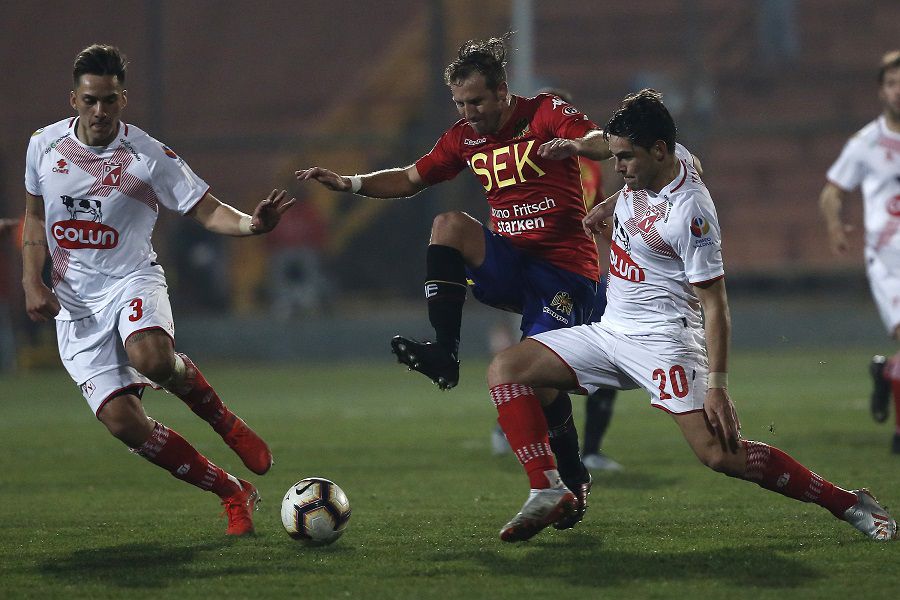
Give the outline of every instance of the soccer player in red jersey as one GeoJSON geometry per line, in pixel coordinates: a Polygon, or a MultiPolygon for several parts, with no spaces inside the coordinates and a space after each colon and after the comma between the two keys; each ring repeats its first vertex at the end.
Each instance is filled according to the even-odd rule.
{"type": "MultiPolygon", "coordinates": [[[[820,195],[820,208],[826,222],[832,250],[838,255],[848,252],[848,228],[842,217],[843,207],[849,193],[860,187],[864,202],[865,248],[866,269],[873,297],[888,334],[900,342],[900,50],[893,50],[883,56],[878,72],[879,96],[883,106],[882,114],[859,131],[847,142],[839,157],[827,172],[827,182],[820,195]]],[[[890,359],[880,355],[873,357],[869,368],[874,383],[871,398],[871,413],[876,422],[885,422],[888,417],[891,392],[894,400],[895,425],[891,452],[900,455],[900,349],[890,359]]]]}
{"type": "MultiPolygon", "coordinates": [[[[627,97],[604,129],[617,167],[627,183],[618,196],[595,207],[585,219],[586,230],[599,231],[599,222],[613,216],[607,310],[601,321],[537,334],[498,354],[488,369],[488,384],[505,432],[514,446],[543,449],[548,445],[548,432],[534,388],[546,387],[587,392],[602,387],[647,390],[652,405],[670,414],[699,461],[717,472],[756,483],[763,488],[801,501],[816,503],[874,540],[891,540],[897,536],[897,523],[866,489],[846,491],[814,473],[781,450],[760,442],[741,439],[739,417],[728,393],[727,368],[730,339],[730,316],[725,288],[720,229],[714,204],[686,149],[676,142],[676,125],[657,92],[646,89],[627,97]],[[526,416],[508,419],[509,414],[526,416]]],[[[554,468],[552,457],[539,450],[525,466],[532,490],[520,512],[501,529],[500,538],[511,542],[529,539],[575,507],[575,496],[559,482],[547,482],[554,468]]]]}
{"type": "MultiPolygon", "coordinates": [[[[435,342],[420,342],[397,336],[392,341],[392,349],[400,361],[429,377],[444,390],[457,385],[459,372],[458,350],[462,310],[467,291],[467,277],[474,281],[473,294],[482,303],[522,314],[521,331],[527,335],[588,322],[592,313],[600,275],[595,241],[581,227],[585,211],[577,156],[600,160],[610,157],[607,144],[597,126],[576,107],[549,93],[527,98],[510,93],[505,69],[507,36],[465,43],[443,74],[461,118],[440,137],[433,149],[411,165],[362,175],[342,176],[319,166],[296,171],[298,180],[314,180],[332,190],[380,198],[407,197],[470,169],[481,183],[490,206],[490,224],[486,227],[464,212],[446,212],[435,217],[426,256],[425,298],[436,337],[435,342]]],[[[591,479],[581,462],[569,397],[554,390],[539,391],[552,434],[552,448],[560,462],[559,474],[580,496],[576,519],[560,523],[561,527],[571,526],[582,516],[591,479]]],[[[514,447],[521,461],[525,457],[514,447]]]]}
{"type": "Polygon", "coordinates": [[[274,190],[249,216],[220,201],[209,192],[209,188],[176,153],[138,128],[120,120],[128,100],[125,85],[126,59],[115,46],[92,45],[77,55],[73,68],[74,86],[69,101],[77,114],[36,131],[29,142],[25,177],[26,211],[23,239],[23,284],[27,313],[34,322],[55,321],[61,360],[100,422],[135,453],[170,472],[174,477],[220,496],[228,517],[227,535],[243,535],[253,532],[252,512],[259,498],[256,488],[217,467],[176,432],[147,416],[140,399],[146,386],[168,389],[204,419],[257,475],[267,472],[273,460],[267,444],[225,405],[190,358],[175,351],[173,318],[163,268],[157,263],[151,240],[160,205],[192,217],[210,231],[224,235],[246,236],[270,232],[295,201],[274,190]],[[51,289],[43,282],[41,274],[48,257],[52,260],[51,289]]]}

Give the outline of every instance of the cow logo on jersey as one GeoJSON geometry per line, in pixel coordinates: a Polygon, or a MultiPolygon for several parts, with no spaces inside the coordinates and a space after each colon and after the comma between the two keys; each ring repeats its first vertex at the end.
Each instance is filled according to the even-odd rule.
{"type": "Polygon", "coordinates": [[[69,174],[68,164],[65,159],[61,158],[56,162],[56,166],[53,167],[52,170],[55,173],[65,174],[69,174]]]}
{"type": "Polygon", "coordinates": [[[574,305],[573,299],[569,293],[564,291],[558,291],[551,301],[550,306],[567,315],[571,315],[574,305]]]}
{"type": "Polygon", "coordinates": [[[642,282],[646,279],[646,275],[643,269],[635,263],[631,256],[627,253],[614,241],[610,246],[610,267],[609,271],[611,275],[633,282],[638,283],[642,282]]]}
{"type": "Polygon", "coordinates": [[[118,231],[102,223],[102,203],[98,200],[75,198],[63,195],[61,199],[69,214],[69,219],[54,223],[49,230],[61,248],[70,249],[110,249],[116,247],[118,242],[118,231]]]}
{"type": "Polygon", "coordinates": [[[121,182],[123,165],[120,163],[106,160],[102,166],[102,185],[113,187],[119,187],[121,182]]]}
{"type": "Polygon", "coordinates": [[[694,217],[691,222],[690,228],[691,234],[695,237],[699,238],[708,233],[710,228],[708,222],[702,217],[694,217]]]}

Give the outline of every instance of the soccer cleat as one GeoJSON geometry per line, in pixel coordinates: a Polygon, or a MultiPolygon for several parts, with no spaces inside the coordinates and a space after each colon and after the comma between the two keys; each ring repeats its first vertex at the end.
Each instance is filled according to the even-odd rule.
{"type": "Polygon", "coordinates": [[[533,490],[519,513],[500,530],[500,539],[507,542],[525,541],[531,538],[549,525],[558,521],[575,510],[577,501],[575,496],[567,487],[533,490]]]}
{"type": "Polygon", "coordinates": [[[271,467],[274,461],[271,451],[265,442],[241,419],[226,408],[225,413],[214,427],[215,431],[220,434],[225,442],[241,459],[247,468],[259,475],[265,474],[271,467]]]}
{"type": "Polygon", "coordinates": [[[588,506],[588,497],[590,493],[592,485],[592,478],[589,472],[585,469],[586,479],[578,483],[570,482],[564,482],[566,486],[575,496],[575,505],[573,511],[564,515],[559,519],[553,523],[553,527],[558,530],[565,530],[573,527],[583,519],[588,506]]]}
{"type": "Polygon", "coordinates": [[[890,382],[884,376],[884,372],[886,365],[886,357],[877,355],[872,358],[870,365],[870,373],[873,379],[873,388],[870,406],[872,416],[875,421],[879,423],[886,422],[888,415],[888,411],[891,388],[890,382]]]}
{"type": "Polygon", "coordinates": [[[844,512],[844,519],[854,527],[874,540],[885,541],[898,538],[897,523],[890,515],[877,501],[866,488],[851,492],[858,497],[858,502],[844,512]]]}
{"type": "Polygon", "coordinates": [[[585,467],[593,471],[620,471],[623,469],[622,465],[607,456],[601,452],[585,455],[582,460],[585,467]]]}
{"type": "Polygon", "coordinates": [[[403,337],[398,335],[393,337],[391,341],[392,352],[397,356],[399,362],[403,363],[411,370],[417,371],[428,377],[442,390],[449,390],[457,385],[459,378],[459,360],[444,349],[441,345],[431,342],[421,342],[403,337]]]}
{"type": "Polygon", "coordinates": [[[225,535],[234,536],[240,536],[249,535],[255,532],[252,516],[252,512],[258,508],[261,498],[257,489],[251,483],[238,479],[241,489],[231,496],[222,499],[222,504],[225,508],[224,512],[229,520],[225,535]]]}

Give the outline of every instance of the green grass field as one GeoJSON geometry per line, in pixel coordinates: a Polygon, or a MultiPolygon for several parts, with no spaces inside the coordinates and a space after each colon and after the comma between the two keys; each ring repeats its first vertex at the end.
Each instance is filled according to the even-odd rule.
{"type": "MultiPolygon", "coordinates": [[[[488,436],[496,415],[484,389],[484,364],[464,364],[462,385],[446,394],[387,359],[381,364],[254,366],[207,364],[197,360],[226,402],[270,442],[277,463],[266,477],[251,476],[263,495],[255,538],[227,539],[216,497],[180,482],[125,450],[93,417],[62,370],[0,378],[0,598],[263,598],[309,596],[368,598],[530,598],[535,597],[706,598],[895,598],[900,543],[873,543],[819,507],[789,500],[742,481],[725,478],[698,465],[668,415],[650,407],[643,392],[620,394],[605,450],[627,467],[624,473],[596,475],[588,518],[573,531],[548,530],[524,545],[499,542],[497,531],[525,500],[528,484],[514,458],[491,456],[488,436]],[[354,510],[349,529],[335,545],[314,549],[299,545],[283,532],[279,517],[280,497],[295,480],[315,475],[331,478],[346,490],[354,510]]],[[[874,425],[868,413],[867,351],[806,351],[736,354],[732,362],[732,393],[742,417],[744,436],[779,446],[829,480],[845,487],[869,486],[884,503],[900,505],[900,457],[889,455],[890,425],[874,425]]],[[[243,477],[251,475],[213,432],[171,395],[147,392],[147,412],[179,432],[219,465],[243,477]]],[[[575,398],[579,421],[583,402],[575,398]]]]}

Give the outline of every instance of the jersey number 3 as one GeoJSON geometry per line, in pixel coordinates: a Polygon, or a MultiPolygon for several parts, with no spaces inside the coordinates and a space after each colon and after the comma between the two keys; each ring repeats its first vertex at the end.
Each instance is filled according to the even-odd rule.
{"type": "Polygon", "coordinates": [[[652,374],[652,379],[658,382],[660,400],[672,399],[672,395],[665,390],[669,381],[671,385],[671,391],[674,396],[678,398],[683,398],[687,395],[689,390],[687,377],[684,368],[679,365],[674,365],[668,371],[668,381],[665,369],[659,368],[655,369],[652,374]]]}
{"type": "Polygon", "coordinates": [[[141,319],[143,315],[142,298],[134,298],[129,304],[132,310],[132,314],[128,316],[129,321],[135,322],[141,319]]]}

